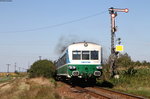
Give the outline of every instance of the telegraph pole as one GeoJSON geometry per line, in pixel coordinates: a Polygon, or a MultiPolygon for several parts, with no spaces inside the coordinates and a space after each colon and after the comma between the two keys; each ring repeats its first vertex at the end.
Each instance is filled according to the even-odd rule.
{"type": "Polygon", "coordinates": [[[28,62],[28,69],[30,69],[30,62],[28,62]]]}
{"type": "Polygon", "coordinates": [[[21,72],[21,67],[19,67],[19,72],[21,72]]]}
{"type": "Polygon", "coordinates": [[[16,72],[16,62],[14,68],[15,68],[14,72],[16,72]]]}
{"type": "Polygon", "coordinates": [[[41,60],[41,57],[43,56],[39,56],[39,60],[41,60]]]}
{"type": "Polygon", "coordinates": [[[7,76],[9,76],[9,68],[10,64],[6,64],[7,66],[7,76]]]}
{"type": "Polygon", "coordinates": [[[115,17],[117,16],[117,12],[126,12],[127,14],[128,10],[127,8],[125,9],[120,9],[111,7],[110,9],[109,7],[109,12],[111,19],[111,48],[110,63],[110,71],[112,74],[111,73],[112,76],[116,75],[115,70],[116,66],[115,62],[117,57],[118,52],[115,51],[115,47],[114,44],[115,46],[114,38],[116,30],[117,30],[115,24],[115,17]]]}

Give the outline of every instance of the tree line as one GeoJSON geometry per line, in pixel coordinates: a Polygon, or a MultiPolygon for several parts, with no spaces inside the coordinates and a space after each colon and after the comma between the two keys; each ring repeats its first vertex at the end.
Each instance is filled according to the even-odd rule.
{"type": "MultiPolygon", "coordinates": [[[[33,78],[31,77],[38,77],[40,76],[49,78],[50,77],[54,77],[56,72],[56,68],[54,62],[49,60],[39,60],[37,61],[32,64],[30,69],[28,70],[29,76],[29,77],[33,78]]],[[[145,60],[141,62],[139,61],[133,61],[129,55],[127,53],[123,54],[119,53],[118,57],[116,61],[116,64],[117,68],[126,67],[128,68],[128,66],[130,71],[130,69],[132,70],[134,68],[133,67],[138,66],[150,66],[150,62],[145,61],[145,60]],[[133,68],[131,68],[130,67],[132,67],[133,68]]],[[[109,68],[109,64],[107,64],[108,66],[109,68]]],[[[104,66],[105,68],[105,63],[104,66]]]]}
{"type": "Polygon", "coordinates": [[[119,53],[116,63],[117,66],[119,67],[123,67],[136,66],[150,66],[150,62],[145,61],[147,60],[141,61],[133,61],[129,55],[127,53],[123,54],[119,53]]]}

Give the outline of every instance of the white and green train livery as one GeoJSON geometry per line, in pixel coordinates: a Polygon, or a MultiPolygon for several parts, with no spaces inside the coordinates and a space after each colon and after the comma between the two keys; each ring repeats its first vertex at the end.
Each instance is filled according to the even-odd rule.
{"type": "Polygon", "coordinates": [[[102,64],[101,66],[102,60],[101,62],[102,57],[102,53],[101,49],[102,49],[100,45],[94,43],[86,42],[80,42],[78,43],[74,43],[68,46],[65,50],[61,56],[57,61],[56,63],[57,69],[57,78],[69,79],[74,78],[91,79],[95,79],[101,76],[102,72],[102,64]]]}

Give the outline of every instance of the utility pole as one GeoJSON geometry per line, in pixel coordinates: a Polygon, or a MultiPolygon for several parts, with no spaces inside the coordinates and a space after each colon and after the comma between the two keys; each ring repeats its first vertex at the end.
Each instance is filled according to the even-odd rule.
{"type": "Polygon", "coordinates": [[[16,64],[15,62],[14,69],[15,67],[14,72],[16,72],[16,64]]]}
{"type": "Polygon", "coordinates": [[[28,62],[28,69],[30,69],[30,62],[28,62]]]}
{"type": "Polygon", "coordinates": [[[114,38],[116,30],[117,30],[115,24],[115,17],[117,16],[117,12],[126,12],[127,14],[128,10],[127,8],[125,9],[120,9],[111,7],[110,9],[109,7],[109,12],[111,19],[111,48],[110,63],[110,71],[112,74],[111,73],[112,76],[116,75],[115,70],[116,66],[116,62],[115,64],[118,52],[115,51],[115,45],[114,47],[115,43],[114,40],[115,42],[114,38]]]}
{"type": "Polygon", "coordinates": [[[7,66],[7,76],[9,76],[9,68],[10,64],[6,64],[7,66]]]}
{"type": "Polygon", "coordinates": [[[39,56],[39,60],[41,60],[41,57],[43,56],[39,56]]]}
{"type": "Polygon", "coordinates": [[[19,67],[19,72],[21,72],[21,67],[19,67]]]}

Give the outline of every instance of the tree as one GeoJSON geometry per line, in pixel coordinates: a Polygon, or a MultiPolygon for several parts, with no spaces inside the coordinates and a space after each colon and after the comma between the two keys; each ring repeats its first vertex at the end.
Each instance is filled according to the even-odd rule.
{"type": "Polygon", "coordinates": [[[140,61],[136,61],[135,64],[135,66],[141,66],[142,65],[140,61]]]}
{"type": "Polygon", "coordinates": [[[124,54],[119,54],[119,56],[116,63],[118,65],[116,66],[123,67],[127,67],[133,65],[133,63],[130,56],[126,53],[124,54]]]}
{"type": "Polygon", "coordinates": [[[46,77],[53,77],[55,72],[55,67],[52,61],[46,60],[38,60],[40,61],[36,61],[35,64],[34,62],[32,66],[31,64],[31,68],[29,70],[29,76],[32,77],[41,77],[39,76],[46,77]]]}

